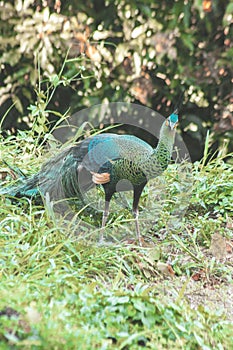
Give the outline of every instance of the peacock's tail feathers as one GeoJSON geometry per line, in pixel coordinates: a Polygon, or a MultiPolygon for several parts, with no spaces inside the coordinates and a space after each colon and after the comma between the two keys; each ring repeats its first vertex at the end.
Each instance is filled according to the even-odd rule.
{"type": "Polygon", "coordinates": [[[3,195],[11,197],[15,197],[19,198],[26,197],[30,198],[32,197],[36,197],[40,195],[38,185],[38,174],[35,175],[29,178],[24,178],[19,185],[5,187],[0,189],[0,194],[3,195]]]}

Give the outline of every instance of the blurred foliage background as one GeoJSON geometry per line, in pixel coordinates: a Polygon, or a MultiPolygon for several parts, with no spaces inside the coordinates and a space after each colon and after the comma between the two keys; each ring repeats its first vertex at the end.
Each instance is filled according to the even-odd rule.
{"type": "Polygon", "coordinates": [[[0,0],[0,83],[0,97],[2,129],[13,131],[30,127],[40,117],[39,124],[43,124],[45,116],[52,120],[67,112],[71,114],[81,109],[103,102],[133,102],[148,106],[166,116],[172,111],[171,102],[175,103],[183,90],[185,90],[185,102],[182,109],[180,128],[193,160],[201,159],[207,130],[211,131],[213,148],[222,147],[227,142],[229,152],[233,151],[233,41],[233,0],[163,0],[157,1],[141,0],[72,0],[68,1],[56,0],[39,1],[31,0],[0,0]],[[42,110],[46,104],[46,116],[38,114],[35,110],[42,110]]]}

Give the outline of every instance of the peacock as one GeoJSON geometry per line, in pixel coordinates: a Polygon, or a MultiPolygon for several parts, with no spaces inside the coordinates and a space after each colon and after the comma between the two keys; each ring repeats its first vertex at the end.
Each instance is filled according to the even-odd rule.
{"type": "Polygon", "coordinates": [[[101,240],[103,240],[103,231],[108,218],[110,202],[115,192],[119,192],[133,190],[133,202],[132,209],[135,220],[136,232],[139,243],[142,246],[142,239],[139,226],[139,212],[138,207],[140,197],[145,186],[149,180],[158,176],[166,169],[171,159],[178,119],[178,109],[176,108],[163,123],[160,130],[159,140],[156,148],[151,147],[148,143],[132,135],[122,135],[110,133],[104,133],[92,136],[81,141],[63,150],[44,164],[39,172],[28,178],[24,178],[20,185],[3,189],[0,194],[18,198],[21,197],[28,197],[37,198],[49,195],[53,199],[68,198],[66,199],[82,198],[83,194],[95,185],[99,185],[103,186],[105,197],[105,205],[102,218],[101,240]]]}

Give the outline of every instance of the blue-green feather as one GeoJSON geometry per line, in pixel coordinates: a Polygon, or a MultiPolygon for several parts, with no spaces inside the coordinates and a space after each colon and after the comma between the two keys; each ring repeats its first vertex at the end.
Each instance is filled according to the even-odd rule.
{"type": "Polygon", "coordinates": [[[175,124],[176,123],[178,122],[178,114],[177,114],[173,112],[169,117],[170,121],[175,124]]]}

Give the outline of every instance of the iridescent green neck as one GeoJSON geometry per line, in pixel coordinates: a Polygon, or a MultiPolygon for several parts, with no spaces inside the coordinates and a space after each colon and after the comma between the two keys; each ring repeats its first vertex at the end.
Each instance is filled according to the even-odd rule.
{"type": "Polygon", "coordinates": [[[154,150],[153,154],[143,163],[143,167],[147,178],[153,178],[157,176],[163,172],[167,167],[170,162],[171,159],[174,142],[175,136],[175,129],[171,130],[171,129],[168,124],[167,126],[167,121],[165,121],[161,127],[159,141],[157,146],[154,150]]]}
{"type": "Polygon", "coordinates": [[[159,141],[154,153],[157,155],[159,155],[159,153],[164,152],[164,148],[169,152],[170,156],[171,156],[174,143],[176,130],[175,129],[171,130],[171,128],[167,125],[167,121],[165,121],[162,125],[160,132],[160,134],[159,141]]]}

